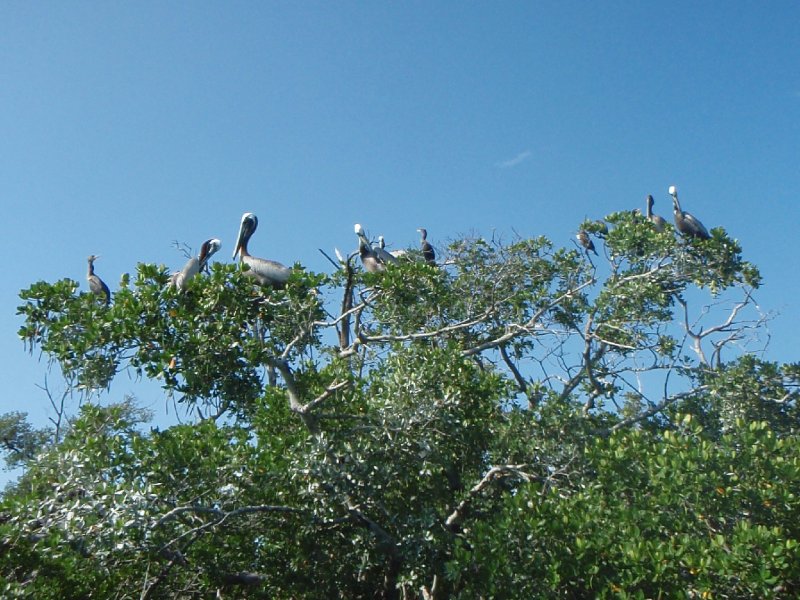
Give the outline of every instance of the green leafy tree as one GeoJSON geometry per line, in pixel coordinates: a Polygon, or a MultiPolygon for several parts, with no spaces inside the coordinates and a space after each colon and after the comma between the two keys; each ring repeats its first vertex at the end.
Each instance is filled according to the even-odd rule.
{"type": "Polygon", "coordinates": [[[618,213],[580,226],[595,237],[604,257],[591,257],[579,246],[558,249],[547,239],[455,239],[432,267],[414,250],[381,273],[362,273],[354,255],[342,259],[330,276],[295,269],[285,289],[259,288],[240,266],[217,264],[182,290],[169,286],[165,269],[140,264],[134,278],[124,276],[108,307],[70,280],[37,283],[21,293],[22,338],[29,348],[44,352],[72,387],[93,398],[124,372],[159,382],[194,420],[162,431],[143,427],[147,417],[130,402],[103,407],[86,402],[61,437],[27,462],[26,473],[2,501],[0,569],[7,597],[64,598],[313,598],[794,597],[800,589],[797,518],[800,475],[797,402],[800,368],[763,362],[747,353],[758,344],[764,321],[752,297],[761,282],[757,269],[742,259],[740,245],[717,228],[708,240],[680,240],[669,225],[663,233],[638,214],[618,213]]]}
{"type": "Polygon", "coordinates": [[[27,413],[17,412],[12,412],[0,415],[0,442],[7,468],[12,469],[23,466],[33,459],[41,448],[48,443],[52,437],[52,432],[47,429],[36,429],[27,421],[27,413]]]}

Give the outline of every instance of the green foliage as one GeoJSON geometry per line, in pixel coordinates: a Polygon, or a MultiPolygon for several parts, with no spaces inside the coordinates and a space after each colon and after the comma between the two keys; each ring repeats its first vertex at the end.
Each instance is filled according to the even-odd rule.
{"type": "Polygon", "coordinates": [[[800,508],[800,441],[795,437],[779,440],[765,423],[754,422],[736,435],[710,438],[687,414],[676,431],[649,433],[639,430],[623,430],[607,438],[597,438],[578,459],[593,476],[577,479],[562,472],[519,486],[515,494],[506,498],[503,507],[468,536],[469,550],[461,550],[455,560],[462,570],[451,568],[454,577],[462,577],[464,560],[479,572],[466,580],[462,598],[505,596],[504,590],[514,590],[513,597],[536,598],[565,597],[794,597],[800,588],[800,553],[797,543],[800,527],[794,516],[800,508]]]}
{"type": "Polygon", "coordinates": [[[582,224],[606,260],[554,245],[548,239],[464,239],[453,242],[432,267],[413,252],[381,273],[363,273],[347,261],[330,277],[295,269],[285,290],[258,287],[239,266],[216,264],[181,290],[169,286],[165,269],[141,264],[105,305],[70,281],[40,282],[21,292],[22,341],[57,365],[68,383],[92,399],[124,371],[157,382],[185,406],[189,422],[163,430],[145,428],[147,417],[131,401],[105,407],[86,402],[59,441],[26,427],[23,415],[6,415],[0,427],[12,444],[25,442],[25,474],[0,504],[0,584],[3,597],[70,598],[312,598],[795,597],[800,590],[797,523],[800,465],[797,406],[800,366],[771,364],[744,354],[724,363],[720,354],[762,324],[751,299],[760,275],[721,228],[708,240],[677,239],[670,225],[660,233],[641,215],[625,212],[582,224]],[[714,312],[701,302],[730,301],[729,313],[714,312]]]}
{"type": "Polygon", "coordinates": [[[12,412],[0,415],[0,437],[7,467],[11,469],[22,466],[35,457],[39,450],[52,438],[53,432],[48,429],[35,429],[27,420],[27,413],[12,412]]]}
{"type": "Polygon", "coordinates": [[[114,294],[114,304],[110,307],[99,304],[91,293],[76,293],[77,283],[65,279],[51,286],[41,282],[22,292],[21,297],[27,301],[18,311],[27,319],[19,334],[31,348],[38,346],[60,364],[62,370],[70,379],[74,376],[82,388],[105,389],[121,367],[132,370],[136,375],[163,381],[164,387],[181,395],[181,400],[191,404],[210,404],[216,408],[235,405],[244,408],[261,394],[260,368],[266,357],[286,352],[289,357],[296,357],[317,340],[312,324],[323,315],[318,298],[310,292],[324,278],[296,271],[285,290],[257,289],[237,267],[216,263],[207,279],[190,281],[186,293],[167,285],[168,273],[151,265],[140,265],[132,288],[125,286],[114,294]]]}

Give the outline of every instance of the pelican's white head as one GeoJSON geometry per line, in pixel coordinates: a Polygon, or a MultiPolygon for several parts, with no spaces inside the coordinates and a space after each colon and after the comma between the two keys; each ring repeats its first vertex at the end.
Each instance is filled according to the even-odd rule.
{"type": "Polygon", "coordinates": [[[243,214],[240,222],[240,226],[234,247],[233,258],[235,259],[237,255],[241,252],[242,248],[247,242],[250,236],[256,229],[258,225],[258,220],[255,214],[248,212],[243,214]]]}
{"type": "MultiPolygon", "coordinates": [[[[206,249],[205,253],[203,257],[207,260],[209,258],[221,248],[221,240],[216,238],[212,238],[205,242],[206,249]]],[[[201,255],[203,253],[201,247],[201,255]]]]}

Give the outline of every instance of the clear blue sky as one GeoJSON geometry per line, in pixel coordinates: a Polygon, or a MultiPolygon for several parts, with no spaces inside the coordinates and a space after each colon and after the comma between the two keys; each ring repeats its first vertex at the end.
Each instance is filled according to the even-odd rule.
{"type": "MultiPolygon", "coordinates": [[[[743,244],[746,256],[762,268],[766,284],[756,297],[764,309],[782,313],[770,325],[773,338],[767,358],[796,362],[800,288],[796,255],[800,214],[800,5],[796,2],[300,2],[5,2],[0,5],[0,179],[5,281],[0,299],[0,361],[4,385],[0,411],[25,410],[41,425],[48,415],[46,397],[34,385],[42,383],[46,366],[24,352],[18,337],[17,292],[37,280],[84,279],[87,254],[101,254],[96,269],[111,287],[140,260],[179,267],[184,261],[171,244],[176,239],[197,247],[206,237],[222,238],[221,260],[228,260],[242,211],[257,212],[261,225],[250,246],[254,254],[321,270],[329,267],[316,248],[355,249],[354,221],[398,247],[416,243],[416,227],[426,226],[434,243],[470,231],[544,235],[568,245],[580,220],[643,205],[647,193],[655,195],[657,213],[670,217],[668,185],[677,184],[684,205],[710,227],[722,225],[743,244]]],[[[112,389],[111,400],[138,388],[124,377],[112,389]]],[[[140,399],[162,407],[162,397],[140,399]]]]}

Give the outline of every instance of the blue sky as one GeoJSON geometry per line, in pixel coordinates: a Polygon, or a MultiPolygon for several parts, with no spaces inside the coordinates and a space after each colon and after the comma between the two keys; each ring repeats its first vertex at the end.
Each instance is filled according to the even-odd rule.
{"type": "MultiPolygon", "coordinates": [[[[800,4],[727,2],[386,2],[5,2],[0,5],[0,187],[6,280],[0,298],[0,361],[5,389],[0,411],[25,410],[41,425],[47,417],[47,399],[35,385],[44,383],[45,365],[24,352],[18,337],[17,292],[35,281],[71,277],[83,283],[87,254],[100,254],[96,269],[112,288],[141,261],[179,267],[184,260],[171,244],[176,240],[196,246],[211,236],[223,239],[219,260],[228,260],[242,211],[257,212],[261,225],[251,244],[252,253],[320,271],[329,267],[316,248],[355,249],[354,221],[395,247],[417,244],[416,227],[426,226],[434,243],[471,231],[546,235],[559,244],[569,244],[580,220],[643,205],[647,193],[655,195],[657,213],[670,217],[668,185],[677,184],[683,204],[710,228],[721,225],[743,244],[746,257],[761,267],[766,283],[756,297],[765,311],[776,311],[768,359],[796,362],[800,287],[796,257],[800,180],[800,4]]],[[[124,378],[113,388],[113,400],[138,388],[124,378]]]]}

